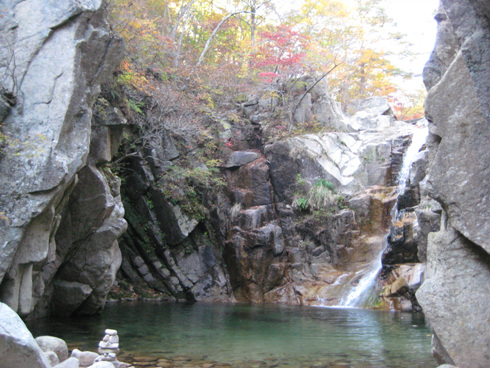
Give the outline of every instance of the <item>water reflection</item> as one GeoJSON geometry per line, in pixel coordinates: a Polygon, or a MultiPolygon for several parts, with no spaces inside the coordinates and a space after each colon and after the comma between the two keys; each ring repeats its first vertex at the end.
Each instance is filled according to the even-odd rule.
{"type": "Polygon", "coordinates": [[[322,308],[270,305],[239,305],[198,303],[193,305],[177,304],[127,303],[108,305],[103,315],[84,319],[74,318],[60,320],[52,319],[31,322],[29,326],[35,335],[50,334],[58,336],[84,349],[94,350],[105,328],[113,328],[118,330],[123,351],[155,356],[169,356],[185,354],[207,359],[231,363],[246,360],[278,359],[298,367],[316,360],[333,361],[340,359],[348,360],[350,367],[436,367],[435,363],[430,354],[430,334],[421,315],[417,315],[357,309],[322,308]]]}

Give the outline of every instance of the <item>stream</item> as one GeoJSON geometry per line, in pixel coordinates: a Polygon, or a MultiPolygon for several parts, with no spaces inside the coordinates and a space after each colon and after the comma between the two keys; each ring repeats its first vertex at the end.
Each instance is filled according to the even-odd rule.
{"type": "Polygon", "coordinates": [[[34,335],[53,335],[65,339],[71,348],[94,351],[106,328],[117,329],[120,339],[120,361],[129,361],[153,357],[182,359],[183,354],[188,362],[199,361],[199,365],[190,363],[185,367],[203,367],[202,362],[216,362],[227,363],[232,367],[365,367],[429,368],[438,366],[431,355],[431,334],[422,314],[403,313],[349,308],[325,308],[282,305],[254,305],[209,303],[183,304],[172,304],[153,302],[122,302],[108,304],[101,315],[89,317],[50,318],[29,322],[28,326],[34,335]]]}

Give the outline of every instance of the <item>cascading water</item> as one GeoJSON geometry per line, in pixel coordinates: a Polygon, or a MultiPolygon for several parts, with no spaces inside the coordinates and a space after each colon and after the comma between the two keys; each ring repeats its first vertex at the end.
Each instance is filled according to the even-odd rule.
{"type": "MultiPolygon", "coordinates": [[[[387,238],[390,234],[387,234],[384,247],[373,262],[365,269],[358,271],[361,275],[358,279],[357,285],[353,288],[340,301],[339,306],[346,307],[357,307],[365,305],[372,295],[376,287],[377,278],[382,268],[382,256],[388,244],[387,238]]],[[[401,169],[398,175],[397,182],[398,186],[397,191],[398,195],[403,194],[406,188],[409,177],[411,167],[417,156],[420,149],[426,141],[428,133],[428,127],[426,123],[420,126],[414,126],[414,129],[411,143],[404,155],[401,169]]],[[[397,218],[397,204],[396,202],[391,212],[393,223],[397,218]]]]}

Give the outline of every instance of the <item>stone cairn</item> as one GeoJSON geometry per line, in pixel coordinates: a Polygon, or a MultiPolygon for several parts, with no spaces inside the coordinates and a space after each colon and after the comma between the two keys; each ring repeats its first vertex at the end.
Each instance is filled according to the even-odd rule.
{"type": "Polygon", "coordinates": [[[96,358],[94,363],[103,362],[110,362],[116,368],[122,368],[131,367],[130,364],[124,363],[118,361],[116,355],[120,352],[119,347],[119,338],[116,330],[110,329],[105,329],[105,335],[99,343],[98,351],[100,356],[96,358]]]}

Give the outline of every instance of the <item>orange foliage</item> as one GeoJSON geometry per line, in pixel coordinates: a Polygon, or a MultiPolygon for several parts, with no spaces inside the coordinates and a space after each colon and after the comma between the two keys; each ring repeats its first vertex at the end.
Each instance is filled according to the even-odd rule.
{"type": "MultiPolygon", "coordinates": [[[[113,27],[123,36],[127,44],[127,56],[119,69],[119,81],[130,85],[142,92],[150,94],[154,89],[151,73],[163,80],[191,80],[205,87],[215,102],[249,91],[253,80],[258,76],[260,80],[268,83],[300,77],[307,74],[317,78],[333,67],[342,62],[327,78],[335,98],[345,104],[354,99],[372,96],[387,96],[393,94],[396,89],[391,76],[401,74],[389,61],[386,53],[372,46],[383,33],[383,25],[386,20],[379,8],[379,0],[357,0],[351,8],[340,0],[306,0],[301,8],[283,19],[284,24],[278,25],[271,19],[267,18],[268,11],[276,5],[280,7],[280,1],[234,0],[224,4],[208,0],[197,1],[189,0],[111,0],[111,9],[113,27]],[[222,24],[212,40],[212,46],[199,68],[194,67],[211,35],[221,21],[234,12],[239,15],[232,17],[222,24]],[[252,16],[250,10],[258,4],[266,5],[269,10],[252,16]]],[[[402,116],[413,116],[421,113],[412,110],[402,116]]]]}

